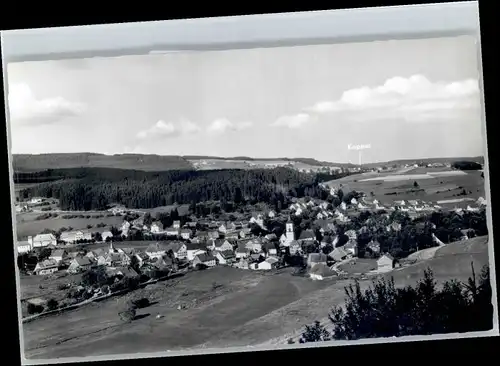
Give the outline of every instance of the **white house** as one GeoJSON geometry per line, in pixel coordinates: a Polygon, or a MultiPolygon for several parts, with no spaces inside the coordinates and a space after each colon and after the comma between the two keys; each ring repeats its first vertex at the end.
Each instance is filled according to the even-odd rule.
{"type": "Polygon", "coordinates": [[[59,263],[56,261],[52,259],[47,259],[41,262],[38,262],[34,270],[35,274],[38,275],[46,275],[51,274],[58,271],[59,269],[59,263]]]}
{"type": "Polygon", "coordinates": [[[196,255],[206,253],[206,249],[205,251],[202,246],[198,243],[188,243],[186,244],[187,252],[187,258],[189,261],[193,261],[196,255]]]}
{"type": "Polygon", "coordinates": [[[358,252],[358,250],[357,241],[355,240],[350,239],[343,247],[344,250],[349,254],[353,256],[357,256],[358,252]]]}
{"type": "Polygon", "coordinates": [[[330,269],[327,265],[323,263],[319,263],[319,264],[314,265],[309,272],[309,275],[311,279],[316,280],[323,280],[325,279],[336,275],[336,272],[330,269]]]}
{"type": "Polygon", "coordinates": [[[171,249],[173,253],[175,258],[181,259],[185,259],[187,256],[187,247],[185,243],[179,242],[172,242],[165,246],[164,248],[167,254],[171,249]]]}
{"type": "Polygon", "coordinates": [[[124,221],[121,226],[120,229],[120,230],[124,231],[124,230],[128,231],[130,229],[131,225],[128,221],[124,221]]]}
{"type": "Polygon", "coordinates": [[[274,218],[276,215],[276,213],[272,210],[268,212],[268,217],[270,218],[274,218]]]}
{"type": "Polygon", "coordinates": [[[113,234],[109,231],[105,231],[101,233],[102,242],[103,241],[105,242],[108,238],[112,239],[113,238],[113,234]]]}
{"type": "Polygon", "coordinates": [[[38,204],[43,202],[43,198],[37,197],[33,197],[30,201],[30,203],[34,204],[38,204]]]}
{"type": "Polygon", "coordinates": [[[67,244],[73,244],[77,242],[77,241],[84,240],[89,241],[93,238],[92,237],[91,233],[87,232],[77,231],[73,231],[69,232],[65,232],[61,233],[60,240],[66,243],[67,244]]]}
{"type": "Polygon", "coordinates": [[[384,255],[380,257],[377,261],[378,272],[382,272],[382,273],[391,271],[393,268],[394,258],[389,254],[384,254],[384,255]]]}
{"type": "Polygon", "coordinates": [[[207,253],[203,253],[195,256],[193,262],[194,267],[198,264],[203,264],[207,266],[208,267],[212,267],[216,266],[216,258],[212,255],[207,253]]]}
{"type": "Polygon", "coordinates": [[[151,233],[162,233],[163,231],[163,225],[160,221],[156,221],[151,224],[151,233]]]}
{"type": "Polygon", "coordinates": [[[357,202],[356,198],[353,197],[350,202],[351,202],[352,205],[357,205],[358,204],[358,200],[357,202]]]}
{"type": "Polygon", "coordinates": [[[177,220],[173,221],[173,228],[178,229],[180,229],[181,223],[180,225],[180,220],[177,220]]]}
{"type": "Polygon", "coordinates": [[[276,268],[277,265],[279,261],[277,258],[273,257],[270,257],[259,263],[258,265],[258,269],[261,270],[270,270],[276,268]]]}
{"type": "Polygon", "coordinates": [[[345,211],[347,208],[347,206],[345,202],[342,202],[340,206],[341,209],[345,211]]]}
{"type": "Polygon", "coordinates": [[[185,240],[189,240],[191,238],[192,232],[190,229],[182,229],[180,232],[181,238],[185,240]]]}
{"type": "Polygon", "coordinates": [[[225,234],[228,230],[228,229],[225,224],[223,224],[219,226],[218,231],[225,234]]]}
{"type": "Polygon", "coordinates": [[[55,246],[57,245],[57,241],[56,237],[52,234],[38,234],[33,238],[32,236],[28,236],[28,241],[33,248],[38,247],[45,247],[50,245],[55,246]]]}
{"type": "Polygon", "coordinates": [[[31,244],[27,241],[17,241],[17,252],[18,254],[22,254],[30,252],[32,249],[32,248],[31,244]]]}
{"type": "Polygon", "coordinates": [[[227,264],[231,264],[233,263],[235,259],[235,255],[233,251],[232,250],[229,250],[225,251],[217,251],[215,256],[220,264],[226,265],[227,264]]]}

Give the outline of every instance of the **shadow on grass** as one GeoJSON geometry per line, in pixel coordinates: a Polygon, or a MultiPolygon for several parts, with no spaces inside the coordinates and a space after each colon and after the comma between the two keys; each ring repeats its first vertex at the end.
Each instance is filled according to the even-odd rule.
{"type": "Polygon", "coordinates": [[[138,320],[145,318],[151,315],[150,313],[148,313],[144,314],[136,315],[133,320],[135,321],[138,320]]]}

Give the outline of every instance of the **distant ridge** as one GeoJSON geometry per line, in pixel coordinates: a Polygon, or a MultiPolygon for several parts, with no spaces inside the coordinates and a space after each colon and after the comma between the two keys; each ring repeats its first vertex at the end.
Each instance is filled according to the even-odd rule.
{"type": "Polygon", "coordinates": [[[83,167],[94,168],[113,168],[150,171],[181,170],[189,170],[193,169],[193,165],[183,158],[179,156],[144,155],[140,154],[122,154],[108,155],[93,153],[66,153],[62,154],[41,154],[37,155],[25,154],[13,154],[13,166],[15,171],[20,172],[31,172],[52,169],[78,168],[83,167]]]}
{"type": "MultiPolygon", "coordinates": [[[[183,156],[171,155],[137,154],[120,154],[108,155],[96,153],[82,152],[84,153],[60,153],[38,154],[13,154],[13,167],[16,172],[36,172],[51,169],[84,168],[114,168],[147,171],[190,170],[196,169],[192,162],[197,160],[246,161],[256,162],[261,161],[284,161],[301,163],[312,167],[325,166],[348,168],[358,166],[350,163],[340,163],[320,161],[312,158],[254,158],[242,156],[236,157],[224,157],[187,155],[183,156]]],[[[427,163],[442,163],[463,160],[484,163],[484,157],[451,157],[449,158],[435,158],[392,160],[393,161],[363,164],[363,167],[372,168],[383,165],[427,163]]]]}

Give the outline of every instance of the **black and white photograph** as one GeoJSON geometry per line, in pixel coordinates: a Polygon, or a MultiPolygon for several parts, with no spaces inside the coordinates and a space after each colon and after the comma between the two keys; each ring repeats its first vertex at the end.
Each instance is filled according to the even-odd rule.
{"type": "Polygon", "coordinates": [[[70,358],[126,358],[132,355],[200,352],[218,349],[300,347],[314,342],[326,345],[390,338],[498,333],[485,124],[482,107],[481,68],[477,37],[470,35],[207,50],[182,50],[123,55],[9,62],[4,69],[12,182],[12,207],[22,351],[25,361],[39,363],[70,358]]]}

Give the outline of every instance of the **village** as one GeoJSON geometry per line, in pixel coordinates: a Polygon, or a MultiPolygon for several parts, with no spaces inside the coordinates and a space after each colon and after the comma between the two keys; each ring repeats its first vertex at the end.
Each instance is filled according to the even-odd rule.
{"type": "MultiPolygon", "coordinates": [[[[339,233],[339,227],[344,227],[365,213],[385,219],[387,232],[397,232],[402,230],[401,223],[391,220],[395,211],[414,218],[443,210],[441,206],[420,200],[396,201],[391,205],[381,204],[376,198],[369,199],[364,193],[359,193],[346,202],[345,198],[336,208],[330,202],[310,198],[294,199],[290,206],[278,213],[270,209],[243,215],[222,216],[225,220],[195,217],[196,215],[183,216],[167,227],[147,213],[139,214],[119,205],[113,205],[106,214],[124,218],[120,227],[104,228],[100,231],[80,230],[41,233],[17,242],[17,253],[25,261],[18,261],[21,272],[28,275],[58,278],[67,274],[79,274],[102,270],[117,283],[132,280],[142,283],[189,271],[204,270],[219,266],[227,266],[245,270],[269,272],[284,267],[296,267],[295,274],[308,277],[312,280],[346,278],[345,266],[349,263],[355,263],[358,256],[358,240],[367,229],[368,219],[359,230],[350,229],[339,233]],[[306,229],[297,227],[295,223],[303,217],[310,217],[310,224],[306,229]],[[137,237],[139,232],[144,242],[128,241],[132,236],[137,237]],[[284,223],[282,231],[276,223],[284,223]]],[[[376,261],[376,266],[362,276],[366,276],[389,272],[405,263],[404,258],[396,258],[388,252],[381,249],[380,243],[372,239],[362,250],[376,261]]],[[[81,283],[66,284],[90,295],[79,297],[78,302],[111,294],[115,290],[123,290],[124,286],[112,286],[92,283],[85,288],[81,283]]],[[[48,298],[38,296],[27,301],[34,304],[26,310],[29,315],[65,307],[64,302],[47,306],[48,298]]],[[[450,210],[458,214],[465,212],[478,212],[487,202],[481,197],[475,203],[475,207],[457,208],[450,210]]],[[[22,207],[42,204],[49,199],[36,197],[22,207]]],[[[323,183],[330,196],[338,198],[339,190],[323,183]]],[[[472,235],[470,228],[462,228],[462,240],[472,235]]],[[[445,244],[432,233],[433,246],[441,246],[445,244]]],[[[73,299],[69,304],[74,304],[78,301],[73,299]]]]}

